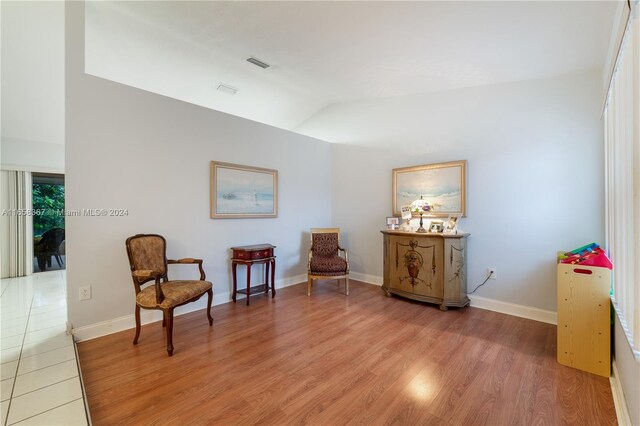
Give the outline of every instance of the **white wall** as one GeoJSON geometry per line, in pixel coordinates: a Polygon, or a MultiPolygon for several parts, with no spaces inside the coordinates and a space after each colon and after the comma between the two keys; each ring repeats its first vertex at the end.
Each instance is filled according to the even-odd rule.
{"type": "Polygon", "coordinates": [[[1,5],[1,136],[0,161],[3,169],[35,171],[54,171],[59,172],[64,170],[64,1],[43,2],[3,1],[1,5]]]}
{"type": "MultiPolygon", "coordinates": [[[[125,208],[130,211],[127,217],[67,217],[67,266],[69,317],[74,328],[131,315],[134,307],[134,295],[124,243],[128,236],[138,233],[160,233],[168,239],[168,258],[185,257],[203,257],[207,276],[214,284],[214,302],[228,301],[230,287],[229,246],[267,242],[277,245],[276,279],[297,278],[306,273],[307,232],[311,226],[329,226],[331,217],[331,194],[330,145],[307,137],[182,102],[84,74],[83,3],[70,1],[67,5],[66,130],[66,199],[68,209],[97,208],[125,208]],[[213,220],[209,218],[209,161],[214,160],[279,169],[279,217],[274,219],[213,220]],[[78,302],[78,287],[92,285],[92,300],[78,302]]],[[[197,270],[185,265],[170,268],[170,277],[197,276],[197,270]]]]}
{"type": "Polygon", "coordinates": [[[412,96],[337,105],[326,109],[297,130],[341,142],[332,146],[332,216],[334,225],[342,228],[353,272],[369,275],[368,280],[380,282],[382,273],[382,238],[379,230],[383,228],[385,216],[391,215],[391,178],[392,168],[464,159],[468,160],[468,212],[459,227],[470,234],[468,249],[468,285],[471,290],[485,279],[487,266],[497,268],[497,280],[489,282],[477,292],[479,296],[551,311],[556,310],[555,257],[557,250],[571,249],[593,241],[603,243],[603,137],[599,114],[601,78],[598,72],[552,79],[530,81],[412,96]]]}

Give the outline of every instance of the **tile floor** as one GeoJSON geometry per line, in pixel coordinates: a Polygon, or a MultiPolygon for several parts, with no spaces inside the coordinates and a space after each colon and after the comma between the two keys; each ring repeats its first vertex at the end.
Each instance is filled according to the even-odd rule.
{"type": "MultiPolygon", "coordinates": [[[[51,259],[51,265],[46,268],[46,271],[62,270],[66,269],[66,259],[65,254],[61,255],[62,264],[60,265],[59,266],[54,256],[51,256],[50,261],[51,259]]],[[[34,257],[33,260],[33,272],[36,273],[42,272],[39,267],[38,262],[36,257],[34,257]]]]}
{"type": "Polygon", "coordinates": [[[65,271],[50,271],[23,277],[0,280],[0,371],[1,375],[0,400],[1,425],[88,425],[72,336],[66,335],[66,321],[67,317],[65,271]]]}

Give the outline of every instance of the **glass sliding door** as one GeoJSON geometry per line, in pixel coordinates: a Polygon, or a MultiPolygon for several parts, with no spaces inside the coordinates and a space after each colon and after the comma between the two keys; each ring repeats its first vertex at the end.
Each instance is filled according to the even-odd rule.
{"type": "Polygon", "coordinates": [[[65,217],[64,213],[65,205],[64,175],[32,173],[33,189],[33,211],[34,259],[33,272],[41,272],[51,270],[65,269],[65,217]]]}

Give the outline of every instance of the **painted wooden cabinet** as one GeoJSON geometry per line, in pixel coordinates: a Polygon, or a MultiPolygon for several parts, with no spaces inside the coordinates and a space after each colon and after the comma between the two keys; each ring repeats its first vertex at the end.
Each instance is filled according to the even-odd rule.
{"type": "Polygon", "coordinates": [[[462,234],[421,233],[397,231],[381,231],[384,238],[384,271],[382,288],[388,296],[394,294],[416,300],[438,304],[441,310],[446,310],[448,306],[463,307],[470,303],[467,295],[466,272],[466,239],[469,234],[462,234]]]}

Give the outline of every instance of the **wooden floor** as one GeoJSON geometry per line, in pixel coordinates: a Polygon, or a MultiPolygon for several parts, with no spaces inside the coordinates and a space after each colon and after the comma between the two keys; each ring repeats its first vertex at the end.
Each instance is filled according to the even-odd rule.
{"type": "Polygon", "coordinates": [[[605,425],[617,423],[608,379],[559,365],[555,360],[556,326],[473,308],[440,312],[438,307],[385,296],[379,287],[351,281],[351,296],[344,296],[332,282],[317,284],[311,297],[306,296],[306,283],[279,290],[275,299],[254,296],[251,306],[231,303],[213,307],[214,324],[210,329],[203,310],[176,318],[174,329],[175,356],[167,358],[161,322],[144,326],[138,346],[132,346],[133,330],[123,332],[78,344],[79,356],[93,425],[132,424],[301,424],[334,425],[350,424],[545,425],[605,425]]]}

